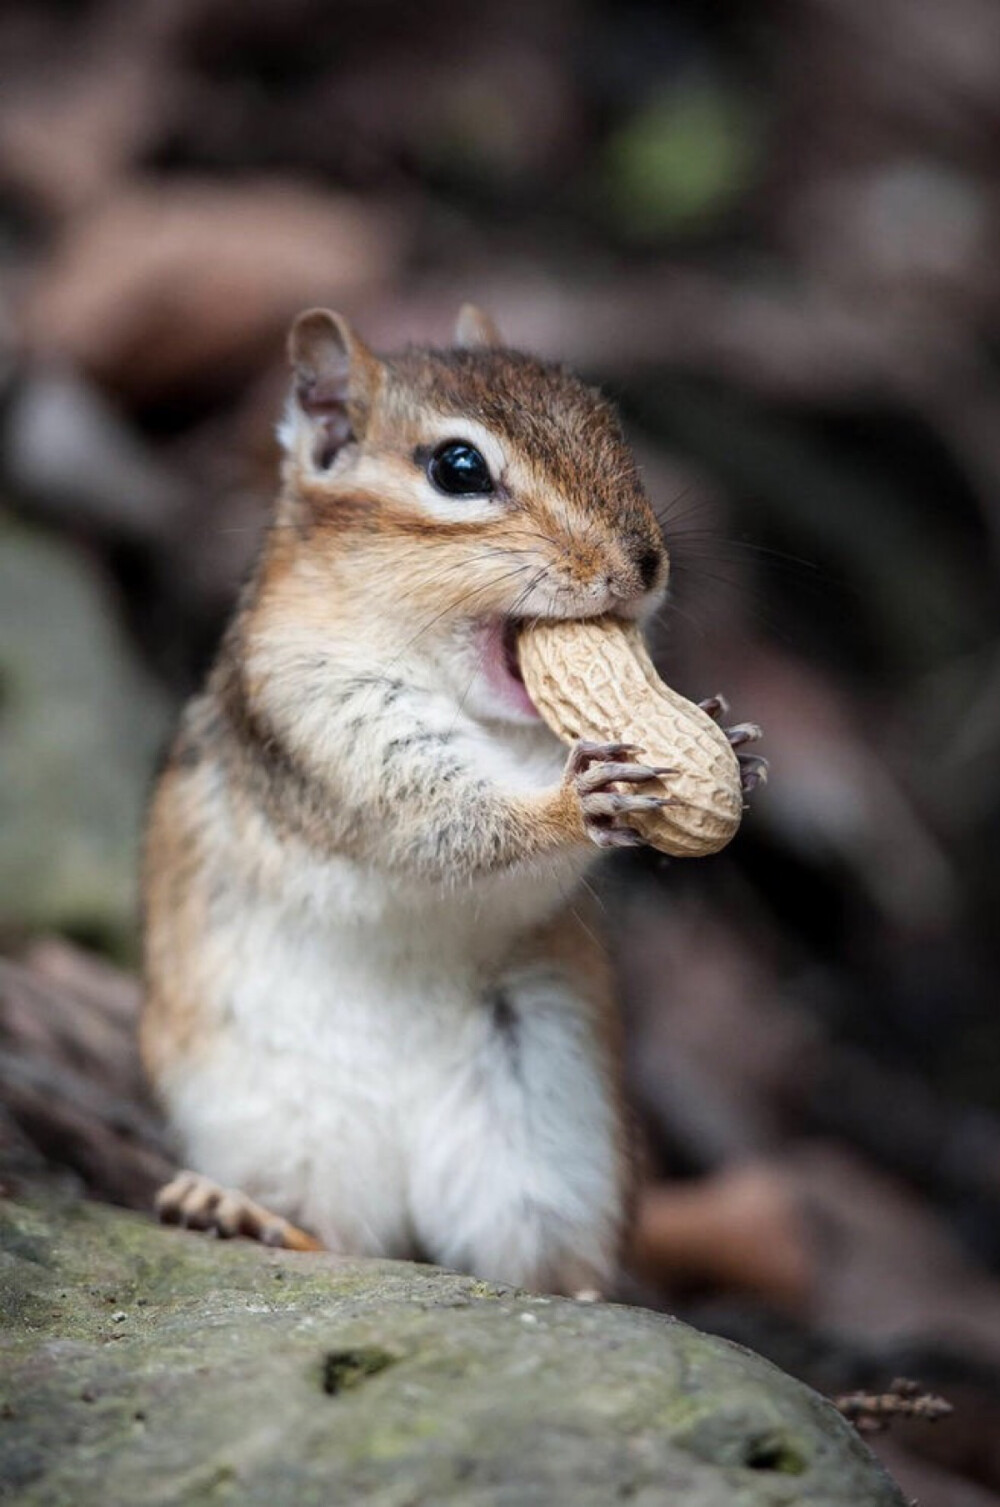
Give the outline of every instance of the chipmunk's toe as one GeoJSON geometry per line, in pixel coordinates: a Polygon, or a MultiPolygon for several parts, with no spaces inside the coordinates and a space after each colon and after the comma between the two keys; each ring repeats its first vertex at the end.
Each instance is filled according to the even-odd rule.
{"type": "Polygon", "coordinates": [[[720,693],[698,703],[700,709],[707,713],[713,720],[718,721],[729,714],[729,705],[727,701],[720,693]]]}
{"type": "Polygon", "coordinates": [[[632,760],[644,751],[636,745],[623,742],[613,742],[601,743],[580,739],[573,744],[570,752],[567,767],[567,773],[571,778],[581,775],[596,763],[604,764],[632,760]]]}
{"type": "Polygon", "coordinates": [[[648,766],[636,763],[626,763],[609,762],[593,764],[577,777],[576,786],[581,795],[600,790],[613,782],[642,783],[677,771],[667,766],[648,766]]]}
{"type": "Polygon", "coordinates": [[[157,1193],[155,1201],[156,1213],[162,1222],[213,1233],[223,1239],[242,1235],[272,1246],[301,1250],[322,1250],[321,1243],[283,1218],[262,1207],[240,1191],[223,1188],[207,1177],[185,1169],[157,1193]]]}
{"type": "Polygon", "coordinates": [[[662,766],[648,766],[632,760],[642,751],[633,745],[621,743],[596,744],[580,741],[573,747],[567,766],[566,775],[578,795],[586,835],[599,847],[606,848],[643,846],[644,839],[628,822],[629,815],[655,810],[672,803],[670,798],[647,794],[620,787],[641,785],[673,771],[662,766]]]}
{"type": "Polygon", "coordinates": [[[156,1193],[155,1208],[160,1221],[196,1229],[207,1229],[212,1226],[215,1210],[224,1196],[224,1190],[210,1180],[195,1172],[183,1170],[168,1184],[156,1193]]]}
{"type": "Polygon", "coordinates": [[[748,743],[759,741],[763,735],[762,729],[758,724],[748,722],[737,724],[723,730],[728,741],[733,748],[738,748],[748,743]]]}
{"type": "Polygon", "coordinates": [[[759,786],[767,783],[768,775],[768,761],[761,756],[748,754],[737,754],[740,771],[741,787],[744,794],[749,794],[759,786]]]}

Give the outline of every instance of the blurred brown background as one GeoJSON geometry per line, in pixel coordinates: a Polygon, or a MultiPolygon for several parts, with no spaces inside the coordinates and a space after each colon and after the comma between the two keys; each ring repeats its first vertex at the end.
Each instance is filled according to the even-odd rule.
{"type": "MultiPolygon", "coordinates": [[[[618,862],[604,883],[630,1014],[633,1076],[657,1177],[668,1178],[640,1295],[753,1345],[830,1394],[914,1374],[956,1403],[947,1424],[897,1426],[878,1446],[924,1507],[1000,1503],[1000,1011],[996,1010],[1000,713],[1000,9],[994,0],[837,0],[728,4],[353,0],[5,0],[0,18],[0,939],[9,963],[0,1029],[9,1139],[74,1168],[95,1191],[126,1198],[79,1155],[80,1135],[41,1129],[31,1070],[43,1000],[109,998],[117,986],[90,953],[134,964],[136,835],[151,769],[176,707],[203,669],[273,496],[284,328],[295,311],[318,300],[342,309],[375,346],[448,339],[457,305],[470,297],[493,313],[510,342],[571,363],[614,395],[624,410],[674,559],[674,593],[657,641],[673,682],[696,698],[723,690],[738,717],[763,722],[772,777],[730,853],[687,867],[644,855],[618,862]]],[[[77,1077],[93,1064],[58,1028],[45,1040],[77,1077]]]]}

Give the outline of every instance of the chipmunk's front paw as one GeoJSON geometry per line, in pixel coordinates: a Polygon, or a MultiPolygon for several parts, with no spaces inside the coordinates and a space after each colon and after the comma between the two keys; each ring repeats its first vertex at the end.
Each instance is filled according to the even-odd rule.
{"type": "MultiPolygon", "coordinates": [[[[739,765],[742,791],[747,795],[758,786],[766,783],[768,776],[768,761],[761,756],[749,753],[737,752],[737,760],[739,765]]],[[[746,744],[758,741],[762,736],[762,729],[756,723],[742,723],[723,730],[733,749],[738,751],[746,744]]],[[[698,704],[717,722],[728,713],[728,705],[723,697],[716,695],[698,704]]]]}
{"type": "Polygon", "coordinates": [[[155,1211],[162,1222],[214,1233],[224,1239],[242,1235],[269,1245],[299,1250],[322,1250],[321,1243],[280,1216],[270,1212],[239,1191],[226,1189],[198,1173],[184,1170],[156,1194],[155,1211]]]}
{"type": "Polygon", "coordinates": [[[598,846],[603,848],[643,846],[645,840],[627,822],[628,814],[656,809],[670,804],[670,798],[613,789],[618,784],[641,784],[672,772],[669,768],[648,766],[633,761],[642,751],[634,745],[621,743],[600,744],[581,740],[574,745],[567,763],[565,777],[579,799],[586,835],[598,846]]]}

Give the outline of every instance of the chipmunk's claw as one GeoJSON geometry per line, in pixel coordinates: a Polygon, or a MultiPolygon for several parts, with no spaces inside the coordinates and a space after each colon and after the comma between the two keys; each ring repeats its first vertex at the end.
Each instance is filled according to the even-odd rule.
{"type": "MultiPolygon", "coordinates": [[[[768,764],[766,759],[757,755],[737,753],[739,766],[742,792],[747,795],[760,785],[766,784],[768,776],[768,764]]],[[[764,735],[759,724],[746,722],[722,729],[733,750],[758,741],[764,735]]],[[[724,697],[717,695],[700,702],[699,707],[718,723],[729,714],[729,707],[724,697]]]]}
{"type": "Polygon", "coordinates": [[[635,763],[622,763],[611,762],[593,764],[577,777],[576,783],[579,793],[584,794],[604,788],[611,782],[626,782],[641,783],[667,774],[676,773],[674,769],[662,766],[647,766],[635,763]]]}
{"type": "Polygon", "coordinates": [[[643,765],[633,760],[643,751],[634,745],[621,743],[599,744],[580,740],[574,745],[568,760],[565,777],[572,786],[579,800],[586,834],[600,848],[644,846],[644,839],[626,820],[630,813],[654,810],[671,803],[669,798],[611,788],[617,785],[641,785],[671,771],[663,768],[643,765]]]}
{"type": "Polygon", "coordinates": [[[602,825],[597,822],[586,822],[588,835],[595,845],[602,849],[623,848],[635,848],[644,846],[645,842],[638,832],[627,826],[602,825]]]}
{"type": "Polygon", "coordinates": [[[747,743],[759,741],[763,734],[762,729],[758,724],[750,723],[740,723],[732,727],[723,729],[726,737],[732,747],[737,748],[747,743]]]}
{"type": "Polygon", "coordinates": [[[727,701],[722,695],[718,694],[699,702],[700,709],[706,712],[713,720],[718,721],[729,714],[729,705],[727,701]]]}
{"type": "Polygon", "coordinates": [[[756,788],[767,783],[769,766],[767,760],[760,756],[749,754],[738,754],[737,758],[740,770],[741,788],[744,794],[749,794],[756,788]]]}
{"type": "Polygon", "coordinates": [[[590,768],[596,762],[605,763],[626,760],[642,753],[642,749],[636,745],[622,742],[599,743],[581,739],[575,742],[571,749],[567,765],[567,773],[572,776],[580,775],[590,768]]]}

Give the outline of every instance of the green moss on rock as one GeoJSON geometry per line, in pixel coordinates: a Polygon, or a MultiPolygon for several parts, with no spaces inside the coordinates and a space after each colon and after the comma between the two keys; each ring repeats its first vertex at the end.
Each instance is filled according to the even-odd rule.
{"type": "Polygon", "coordinates": [[[751,1353],[644,1310],[533,1297],[428,1267],[273,1251],[159,1228],[150,1220],[95,1204],[62,1204],[41,1198],[0,1208],[0,1281],[5,1317],[0,1424],[0,1495],[29,1507],[258,1503],[271,1507],[366,1503],[376,1507],[530,1507],[545,1504],[699,1507],[902,1507],[903,1498],[856,1434],[828,1403],[751,1353]]]}

